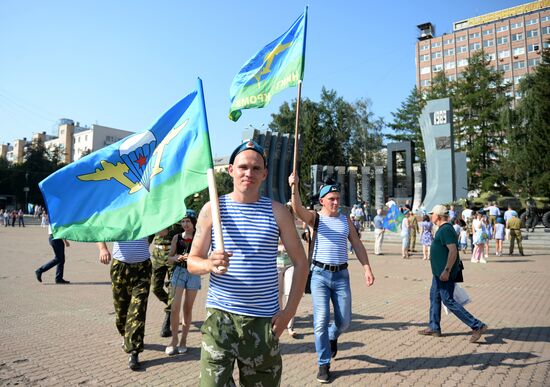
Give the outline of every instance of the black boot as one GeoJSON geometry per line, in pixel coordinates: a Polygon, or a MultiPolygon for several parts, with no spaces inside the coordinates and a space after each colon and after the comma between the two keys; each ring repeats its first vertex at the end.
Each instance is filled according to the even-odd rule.
{"type": "Polygon", "coordinates": [[[172,336],[171,327],[170,329],[171,321],[171,312],[169,311],[167,312],[166,313],[165,318],[161,329],[160,336],[163,337],[170,337],[172,336]]]}
{"type": "Polygon", "coordinates": [[[129,354],[128,367],[133,371],[141,369],[141,365],[138,358],[138,354],[136,351],[132,351],[130,355],[129,354]]]}

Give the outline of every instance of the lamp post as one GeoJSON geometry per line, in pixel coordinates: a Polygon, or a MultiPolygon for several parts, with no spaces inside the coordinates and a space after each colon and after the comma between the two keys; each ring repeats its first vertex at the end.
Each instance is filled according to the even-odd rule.
{"type": "Polygon", "coordinates": [[[24,212],[28,212],[28,194],[29,190],[28,183],[28,173],[25,173],[25,177],[26,183],[24,188],[23,189],[24,193],[25,191],[25,207],[24,212]]]}

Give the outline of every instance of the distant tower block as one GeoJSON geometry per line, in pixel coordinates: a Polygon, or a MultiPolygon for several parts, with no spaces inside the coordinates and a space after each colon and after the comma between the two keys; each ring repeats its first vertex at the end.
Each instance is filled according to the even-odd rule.
{"type": "Polygon", "coordinates": [[[375,166],[375,208],[382,208],[385,202],[384,199],[384,166],[375,166]]]}

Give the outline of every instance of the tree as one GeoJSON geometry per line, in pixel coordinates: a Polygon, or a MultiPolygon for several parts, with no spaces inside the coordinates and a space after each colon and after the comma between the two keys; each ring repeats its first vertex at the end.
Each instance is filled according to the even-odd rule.
{"type": "Polygon", "coordinates": [[[413,141],[415,144],[415,150],[416,158],[421,162],[425,161],[424,146],[419,121],[420,115],[425,103],[420,92],[415,86],[411,91],[409,95],[404,102],[401,103],[401,107],[396,110],[396,112],[392,112],[393,120],[388,126],[394,131],[394,133],[385,135],[389,140],[396,141],[413,141]]]}
{"type": "Polygon", "coordinates": [[[495,70],[489,67],[490,62],[483,51],[477,51],[470,58],[469,63],[456,84],[454,96],[454,131],[458,151],[465,151],[469,160],[470,181],[469,188],[481,188],[486,191],[505,187],[505,179],[500,166],[506,129],[503,125],[502,115],[508,113],[510,98],[505,93],[509,85],[503,84],[503,72],[495,70]]]}
{"type": "Polygon", "coordinates": [[[446,76],[444,71],[439,71],[441,72],[436,73],[427,92],[424,96],[425,101],[444,98],[449,97],[453,98],[453,93],[454,83],[450,81],[446,76]]]}
{"type": "Polygon", "coordinates": [[[542,53],[541,62],[532,73],[521,80],[520,85],[522,96],[517,109],[517,117],[516,124],[511,127],[508,134],[509,154],[506,170],[509,176],[514,182],[513,187],[515,191],[522,191],[532,195],[547,196],[550,191],[550,153],[548,149],[548,140],[550,136],[550,48],[545,48],[542,53]]]}
{"type": "Polygon", "coordinates": [[[367,166],[375,165],[378,161],[376,158],[377,153],[382,149],[383,143],[383,138],[382,129],[384,125],[383,119],[379,117],[377,118],[371,110],[372,102],[368,99],[360,99],[354,103],[355,119],[356,121],[352,127],[351,136],[350,165],[367,166]]]}

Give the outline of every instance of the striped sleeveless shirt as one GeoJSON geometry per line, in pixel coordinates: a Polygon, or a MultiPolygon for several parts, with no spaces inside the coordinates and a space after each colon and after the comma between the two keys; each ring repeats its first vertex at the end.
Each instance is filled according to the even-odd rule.
{"type": "Polygon", "coordinates": [[[118,261],[131,264],[135,263],[139,263],[147,260],[150,258],[149,245],[147,238],[137,239],[139,240],[129,241],[122,241],[114,242],[113,245],[112,257],[118,261]]]}
{"type": "MultiPolygon", "coordinates": [[[[276,260],[278,247],[279,229],[273,214],[271,198],[262,197],[256,203],[241,203],[234,201],[228,194],[219,198],[223,237],[225,250],[234,253],[229,259],[230,264],[226,273],[222,275],[211,273],[206,308],[214,308],[237,314],[255,317],[271,317],[279,311],[278,296],[278,282],[276,260]]],[[[212,234],[212,249],[216,251],[216,243],[212,234]]]]}
{"type": "Polygon", "coordinates": [[[349,227],[346,216],[341,214],[337,217],[326,216],[319,214],[319,224],[314,246],[313,259],[316,261],[332,265],[339,265],[348,262],[347,249],[347,244],[349,232],[349,227]]]}

